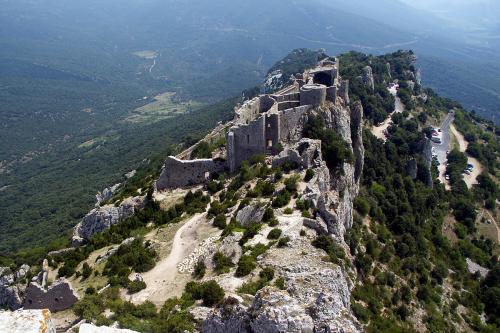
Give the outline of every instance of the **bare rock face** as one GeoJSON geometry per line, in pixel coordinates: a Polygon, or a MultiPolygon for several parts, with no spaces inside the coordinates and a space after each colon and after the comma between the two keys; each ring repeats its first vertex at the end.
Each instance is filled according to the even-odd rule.
{"type": "Polygon", "coordinates": [[[273,167],[277,167],[288,161],[294,162],[301,167],[305,169],[312,168],[320,166],[322,160],[321,149],[321,141],[306,138],[302,138],[298,143],[286,148],[277,156],[273,160],[273,167]]]}
{"type": "Polygon", "coordinates": [[[26,265],[22,265],[16,272],[12,272],[10,268],[6,267],[0,267],[0,308],[7,308],[12,310],[16,310],[22,307],[25,290],[25,286],[24,279],[30,270],[30,266],[26,265]]]}
{"type": "Polygon", "coordinates": [[[273,333],[286,332],[314,333],[314,324],[312,318],[306,313],[306,309],[300,305],[297,300],[284,291],[277,290],[271,287],[266,287],[257,294],[250,310],[253,318],[250,325],[254,332],[273,333]]]}
{"type": "MultiPolygon", "coordinates": [[[[283,332],[360,332],[360,326],[350,310],[350,293],[353,285],[343,268],[323,260],[324,252],[313,247],[310,239],[303,237],[294,237],[290,234],[293,239],[286,248],[275,248],[258,257],[260,267],[270,267],[274,269],[277,276],[284,278],[286,290],[280,290],[274,287],[265,287],[258,292],[249,306],[243,305],[243,301],[230,297],[221,305],[206,317],[203,326],[203,333],[258,332],[278,333],[283,332]]],[[[290,232],[298,234],[302,220],[298,217],[296,227],[290,225],[290,232]]]]}
{"type": "Polygon", "coordinates": [[[250,323],[251,318],[245,307],[241,305],[239,300],[231,297],[228,297],[220,307],[209,315],[203,323],[203,327],[202,332],[209,333],[231,333],[235,332],[242,333],[251,332],[250,323]]]}
{"type": "Polygon", "coordinates": [[[145,203],[145,197],[133,197],[125,199],[118,207],[111,205],[107,205],[94,209],[84,217],[80,223],[75,227],[72,240],[73,246],[78,246],[91,239],[92,236],[109,228],[113,225],[117,223],[122,219],[126,219],[134,214],[136,210],[143,208],[145,203]]]}
{"type": "Polygon", "coordinates": [[[103,189],[103,191],[96,194],[96,207],[99,207],[101,203],[105,202],[111,199],[114,193],[119,187],[122,184],[118,183],[108,188],[103,189]]]}
{"type": "Polygon", "coordinates": [[[367,66],[363,68],[363,76],[362,78],[365,85],[373,92],[375,87],[374,88],[375,84],[372,68],[369,66],[367,66]]]}
{"type": "Polygon", "coordinates": [[[364,148],[362,140],[362,125],[363,111],[360,103],[356,102],[351,107],[334,105],[325,105],[314,111],[325,120],[326,126],[339,134],[352,149],[354,159],[353,163],[344,163],[339,170],[329,170],[326,163],[322,161],[319,167],[315,169],[315,177],[307,184],[306,195],[315,205],[319,214],[318,220],[327,225],[328,232],[341,238],[347,229],[352,228],[353,214],[352,209],[354,200],[358,193],[364,158],[364,148]]]}
{"type": "Polygon", "coordinates": [[[24,287],[13,285],[15,286],[0,286],[0,307],[9,309],[14,310],[20,309],[22,307],[23,301],[22,295],[24,294],[24,287]]]}
{"type": "Polygon", "coordinates": [[[56,329],[51,320],[51,314],[49,310],[46,309],[42,310],[20,310],[12,312],[10,311],[0,311],[0,332],[11,333],[56,333],[56,329]]]}
{"type": "Polygon", "coordinates": [[[246,227],[252,224],[253,223],[260,223],[262,220],[264,215],[265,209],[265,207],[263,206],[251,204],[241,209],[237,214],[236,219],[242,226],[246,227]]]}

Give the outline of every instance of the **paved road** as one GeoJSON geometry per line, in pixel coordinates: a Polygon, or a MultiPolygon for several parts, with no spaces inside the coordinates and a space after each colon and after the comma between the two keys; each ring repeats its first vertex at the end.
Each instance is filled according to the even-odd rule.
{"type": "Polygon", "coordinates": [[[454,114],[448,114],[444,120],[441,125],[442,137],[442,143],[438,144],[433,142],[432,145],[436,154],[437,154],[437,158],[440,164],[438,168],[440,173],[439,179],[443,183],[447,185],[447,183],[445,180],[445,176],[447,157],[447,151],[450,151],[451,141],[450,126],[454,119],[454,114]]]}

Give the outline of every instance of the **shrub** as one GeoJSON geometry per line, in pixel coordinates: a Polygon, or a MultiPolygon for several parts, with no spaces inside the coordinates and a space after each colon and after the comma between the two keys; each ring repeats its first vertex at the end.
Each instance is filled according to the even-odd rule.
{"type": "Polygon", "coordinates": [[[278,225],[279,225],[279,223],[278,219],[274,218],[268,222],[268,224],[270,227],[274,227],[278,225]]]}
{"type": "Polygon", "coordinates": [[[293,209],[289,207],[284,210],[284,214],[285,214],[289,215],[293,213],[293,209]]]}
{"type": "Polygon", "coordinates": [[[272,208],[268,207],[267,209],[266,207],[263,217],[263,222],[268,222],[274,218],[275,216],[274,214],[274,210],[272,208]]]}
{"type": "Polygon", "coordinates": [[[225,229],[227,225],[226,221],[226,217],[224,214],[220,214],[215,217],[213,222],[213,226],[218,228],[222,230],[224,230],[225,229]]]}
{"type": "Polygon", "coordinates": [[[315,174],[314,170],[310,169],[307,169],[306,172],[304,179],[305,182],[309,182],[314,176],[315,174]]]}
{"type": "MultiPolygon", "coordinates": [[[[185,289],[185,293],[192,297],[193,299],[197,300],[202,299],[205,306],[213,306],[223,301],[225,293],[223,289],[220,287],[216,281],[211,280],[204,283],[190,282],[186,285],[185,289]]],[[[184,294],[182,298],[186,297],[184,294]]]]}
{"type": "Polygon", "coordinates": [[[285,206],[290,202],[291,198],[291,193],[285,189],[281,191],[280,191],[273,201],[272,204],[272,206],[276,208],[280,208],[285,206]]]}
{"type": "Polygon", "coordinates": [[[285,290],[286,289],[285,280],[283,277],[278,277],[275,282],[275,286],[281,290],[285,290]]]}
{"type": "Polygon", "coordinates": [[[282,247],[283,247],[287,246],[290,240],[291,239],[287,236],[280,238],[278,242],[277,246],[281,248],[282,247]]]}
{"type": "Polygon", "coordinates": [[[364,217],[367,215],[370,210],[370,206],[367,200],[362,197],[358,196],[355,200],[354,203],[354,207],[361,216],[364,217]]]}
{"type": "Polygon", "coordinates": [[[243,284],[238,290],[238,292],[247,294],[254,295],[256,294],[258,290],[262,289],[264,287],[273,279],[274,275],[274,270],[270,268],[264,268],[259,274],[259,280],[243,284]]]}
{"type": "Polygon", "coordinates": [[[146,288],[147,287],[145,282],[140,280],[136,280],[129,282],[127,288],[130,294],[133,294],[138,292],[146,288]]]}
{"type": "Polygon", "coordinates": [[[254,237],[259,231],[262,225],[260,224],[253,224],[246,228],[243,235],[239,242],[240,246],[243,246],[246,242],[254,237]]]}
{"type": "Polygon", "coordinates": [[[256,261],[254,257],[246,255],[245,255],[240,258],[235,274],[238,277],[242,277],[247,275],[251,273],[256,267],[256,261]]]}
{"type": "Polygon", "coordinates": [[[215,272],[219,274],[225,273],[229,272],[230,268],[234,266],[230,258],[226,256],[222,253],[218,251],[218,252],[215,253],[213,257],[213,261],[215,266],[215,272]]]}
{"type": "Polygon", "coordinates": [[[199,279],[203,278],[206,272],[206,266],[203,260],[199,259],[194,268],[193,274],[192,274],[195,279],[199,279]]]}
{"type": "Polygon", "coordinates": [[[90,266],[89,266],[87,262],[86,261],[83,265],[82,270],[81,277],[82,275],[82,280],[84,280],[88,278],[92,274],[92,270],[90,266]]]}
{"type": "Polygon", "coordinates": [[[345,259],[345,253],[343,249],[340,245],[336,244],[332,237],[325,235],[319,235],[311,244],[316,247],[324,250],[329,256],[331,261],[338,264],[340,259],[345,259]]]}
{"type": "Polygon", "coordinates": [[[306,231],[302,229],[302,231],[301,229],[299,234],[301,234],[299,235],[303,237],[306,236],[306,231]]]}
{"type": "Polygon", "coordinates": [[[279,239],[282,233],[282,230],[278,228],[275,228],[270,231],[267,236],[268,239],[279,239]]]}

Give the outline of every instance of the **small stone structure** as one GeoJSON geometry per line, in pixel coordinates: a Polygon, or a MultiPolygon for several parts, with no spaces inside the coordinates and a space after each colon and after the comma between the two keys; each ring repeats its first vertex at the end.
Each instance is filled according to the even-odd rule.
{"type": "Polygon", "coordinates": [[[335,58],[325,58],[314,68],[293,76],[294,84],[273,94],[259,96],[246,102],[235,110],[235,117],[227,134],[227,153],[226,160],[218,159],[210,159],[190,160],[186,159],[186,154],[168,157],[164,165],[159,179],[156,183],[156,189],[160,191],[174,188],[204,184],[214,178],[214,175],[227,171],[233,174],[244,161],[249,161],[254,155],[276,155],[280,153],[282,144],[294,144],[302,139],[301,126],[297,126],[304,120],[306,112],[327,102],[337,105],[346,105],[350,102],[348,93],[349,87],[348,81],[339,79],[339,60],[335,58]]]}
{"type": "Polygon", "coordinates": [[[6,311],[0,311],[0,332],[5,333],[56,333],[56,329],[51,320],[51,314],[49,310],[45,309],[43,310],[28,310],[6,311]]]}
{"type": "Polygon", "coordinates": [[[35,281],[30,283],[26,290],[26,296],[24,302],[24,309],[48,309],[53,312],[65,310],[69,308],[80,299],[68,281],[64,279],[60,279],[56,281],[47,289],[48,267],[47,259],[45,259],[42,266],[42,271],[40,274],[39,281],[35,281]]]}

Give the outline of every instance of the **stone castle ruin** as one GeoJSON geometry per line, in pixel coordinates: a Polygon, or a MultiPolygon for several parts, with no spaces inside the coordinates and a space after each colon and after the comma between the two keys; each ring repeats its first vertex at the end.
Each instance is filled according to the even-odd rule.
{"type": "Polygon", "coordinates": [[[306,71],[302,74],[296,74],[293,78],[293,84],[273,94],[263,95],[246,102],[235,110],[235,117],[226,136],[227,143],[225,156],[209,159],[188,159],[190,154],[182,153],[176,157],[170,155],[166,160],[159,179],[156,184],[156,189],[161,191],[181,187],[199,185],[208,182],[219,174],[225,172],[233,173],[245,161],[249,161],[254,155],[264,155],[273,156],[278,154],[284,144],[294,144],[302,139],[301,126],[298,126],[306,113],[312,109],[321,105],[327,101],[339,106],[349,104],[348,86],[349,82],[340,78],[339,73],[339,58],[326,58],[319,62],[317,67],[306,71]]]}

